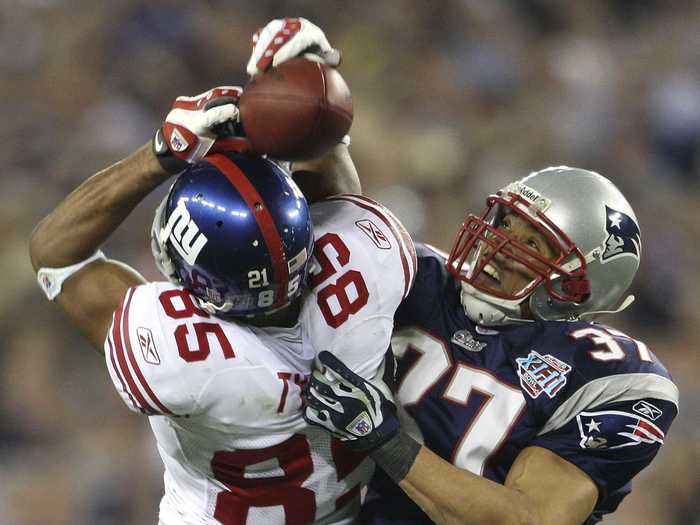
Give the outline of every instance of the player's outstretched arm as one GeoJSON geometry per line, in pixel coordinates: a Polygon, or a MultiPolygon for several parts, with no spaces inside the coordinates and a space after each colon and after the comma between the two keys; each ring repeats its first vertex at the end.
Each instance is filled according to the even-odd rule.
{"type": "MultiPolygon", "coordinates": [[[[30,241],[30,256],[40,284],[50,299],[56,299],[71,322],[85,334],[94,347],[101,351],[113,314],[129,288],[144,282],[138,273],[122,263],[106,260],[98,249],[144,197],[165,180],[202,158],[217,142],[216,126],[238,119],[237,98],[242,90],[237,87],[223,85],[193,97],[178,97],[154,139],[126,158],[90,177],[71,193],[35,228],[30,241]]],[[[217,146],[245,150],[248,144],[238,139],[227,139],[217,146]]]]}
{"type": "Polygon", "coordinates": [[[340,143],[333,148],[321,158],[302,162],[295,162],[292,166],[293,177],[309,203],[316,202],[333,195],[342,194],[361,194],[362,190],[359,177],[346,144],[340,143]]]}
{"type": "MultiPolygon", "coordinates": [[[[30,256],[34,270],[67,268],[90,258],[140,201],[170,175],[162,169],[151,150],[150,142],[128,157],[90,177],[70,194],[35,228],[30,241],[30,256]]],[[[143,279],[134,270],[123,264],[99,258],[71,275],[62,285],[56,300],[68,317],[87,337],[94,347],[100,351],[111,322],[111,316],[129,287],[142,283],[143,279]]],[[[47,273],[46,280],[55,279],[54,275],[47,273]]]]}
{"type": "Polygon", "coordinates": [[[330,353],[322,352],[319,358],[325,369],[314,373],[307,387],[305,417],[308,422],[330,431],[350,448],[369,453],[381,468],[438,524],[487,525],[581,525],[591,513],[598,497],[598,491],[593,481],[581,470],[544,448],[530,447],[521,452],[511,469],[504,486],[456,467],[435,454],[401,431],[392,404],[375,385],[355,374],[330,353]]]}
{"type": "Polygon", "coordinates": [[[511,468],[504,486],[456,467],[422,445],[407,475],[399,482],[399,486],[437,523],[445,524],[544,525],[579,525],[584,522],[593,510],[598,494],[595,484],[583,471],[548,450],[538,447],[530,447],[522,451],[511,468]]]}

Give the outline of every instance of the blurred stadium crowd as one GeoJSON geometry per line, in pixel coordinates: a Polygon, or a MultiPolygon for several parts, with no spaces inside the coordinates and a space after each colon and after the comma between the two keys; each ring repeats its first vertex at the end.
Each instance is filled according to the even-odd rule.
{"type": "MultiPolygon", "coordinates": [[[[352,150],[367,194],[388,204],[404,221],[416,238],[447,250],[465,210],[480,211],[486,194],[506,182],[548,165],[569,164],[599,171],[615,181],[634,205],[641,223],[644,246],[641,269],[634,284],[635,305],[611,323],[646,341],[671,370],[681,390],[681,410],[659,459],[639,477],[634,492],[607,524],[693,525],[700,523],[700,367],[697,348],[700,337],[700,131],[700,3],[694,0],[649,0],[562,2],[543,0],[355,0],[351,2],[243,0],[89,2],[85,0],[4,0],[0,5],[0,163],[2,167],[0,221],[6,225],[0,258],[3,291],[0,301],[0,525],[125,524],[155,523],[161,491],[161,466],[145,418],[129,413],[112,389],[101,360],[44,299],[34,281],[26,246],[31,228],[72,188],[93,172],[112,163],[149,139],[177,95],[198,93],[216,85],[244,83],[250,33],[273,17],[303,15],[324,28],[332,43],[344,51],[341,69],[353,92],[355,107],[352,150]]],[[[152,212],[164,189],[141,205],[105,249],[108,255],[129,261],[148,278],[158,278],[150,253],[148,235],[152,212]]]]}

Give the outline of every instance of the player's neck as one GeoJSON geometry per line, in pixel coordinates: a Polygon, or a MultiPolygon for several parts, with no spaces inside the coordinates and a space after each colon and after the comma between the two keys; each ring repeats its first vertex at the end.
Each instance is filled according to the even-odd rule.
{"type": "Polygon", "coordinates": [[[245,319],[245,323],[255,326],[265,327],[266,326],[291,327],[295,325],[298,321],[301,303],[299,300],[295,300],[294,302],[282,309],[270,314],[245,319]]]}

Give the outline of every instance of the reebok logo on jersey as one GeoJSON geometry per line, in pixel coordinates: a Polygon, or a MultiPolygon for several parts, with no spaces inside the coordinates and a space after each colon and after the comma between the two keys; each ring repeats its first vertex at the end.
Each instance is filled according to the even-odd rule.
{"type": "Polygon", "coordinates": [[[567,374],[573,369],[569,365],[551,355],[541,355],[537,352],[533,350],[525,357],[516,359],[518,376],[520,377],[520,383],[522,387],[533,399],[545,392],[549,398],[553,398],[564,386],[567,382],[567,374]]]}
{"type": "Polygon", "coordinates": [[[653,421],[659,418],[663,413],[661,409],[650,403],[643,400],[642,399],[632,407],[633,411],[653,421]]]}
{"type": "Polygon", "coordinates": [[[137,327],[137,336],[144,360],[150,364],[159,365],[161,361],[158,353],[156,349],[152,333],[150,329],[143,327],[137,327]]]}
{"type": "Polygon", "coordinates": [[[358,227],[362,231],[369,237],[378,248],[387,250],[391,249],[391,243],[387,237],[378,226],[368,219],[364,219],[356,222],[355,223],[358,227]]]}

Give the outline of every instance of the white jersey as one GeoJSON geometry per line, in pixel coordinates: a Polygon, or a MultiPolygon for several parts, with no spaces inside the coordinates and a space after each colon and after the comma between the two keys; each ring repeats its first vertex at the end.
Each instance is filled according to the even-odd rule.
{"type": "Polygon", "coordinates": [[[410,289],[416,270],[415,252],[411,240],[399,222],[382,206],[362,196],[341,195],[311,206],[316,238],[310,280],[297,325],[290,328],[260,328],[219,319],[204,312],[186,290],[166,282],[150,283],[130,289],[114,315],[112,327],[105,342],[105,356],[111,379],[128,407],[148,415],[165,467],[165,493],[160,506],[160,524],[263,524],[350,523],[359,508],[361,489],[370,479],[374,466],[368,458],[351,452],[324,431],[307,425],[301,415],[301,390],[319,352],[327,349],[368,379],[381,372],[384,355],[390,344],[394,311],[410,289]]]}

